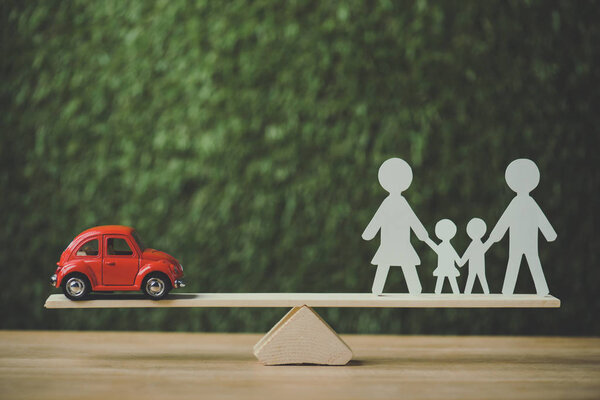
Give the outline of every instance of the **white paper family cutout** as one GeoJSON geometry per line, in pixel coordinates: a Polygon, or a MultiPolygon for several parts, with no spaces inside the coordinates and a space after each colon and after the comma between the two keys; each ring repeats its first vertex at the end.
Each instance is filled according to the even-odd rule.
{"type": "Polygon", "coordinates": [[[425,228],[415,214],[402,194],[411,184],[413,176],[411,167],[403,160],[396,157],[385,161],[381,166],[378,173],[379,182],[384,189],[390,193],[382,203],[363,233],[362,238],[369,241],[374,238],[378,231],[381,231],[381,244],[371,263],[377,266],[376,274],[373,283],[372,292],[378,295],[382,293],[390,266],[401,266],[410,294],[419,294],[423,290],[415,267],[420,264],[420,258],[410,243],[410,234],[411,228],[418,238],[423,241],[428,240],[428,234],[425,228]]]}
{"type": "Polygon", "coordinates": [[[390,158],[379,167],[378,178],[381,185],[389,194],[384,200],[362,234],[363,240],[372,240],[379,231],[381,243],[371,263],[377,267],[372,289],[373,294],[381,295],[391,266],[401,266],[410,294],[420,294],[422,290],[416,267],[421,261],[410,241],[410,231],[414,232],[418,239],[427,243],[438,256],[437,268],[432,272],[437,278],[435,293],[441,294],[445,280],[448,280],[453,293],[460,293],[457,278],[460,274],[458,268],[468,263],[468,276],[464,294],[471,294],[476,278],[480,283],[484,293],[490,294],[485,274],[485,254],[493,243],[500,241],[509,232],[509,258],[502,293],[506,295],[513,294],[522,258],[526,258],[538,295],[548,295],[549,291],[538,254],[538,229],[548,241],[555,241],[557,234],[536,202],[529,194],[538,185],[540,178],[538,167],[530,159],[517,159],[510,163],[505,172],[505,177],[508,187],[517,193],[491,232],[486,242],[481,241],[487,230],[485,222],[479,218],[472,218],[467,225],[467,233],[471,241],[461,258],[450,242],[457,232],[457,226],[449,219],[442,219],[435,225],[435,233],[440,243],[434,242],[402,194],[410,186],[413,176],[411,167],[401,158],[390,158]]]}
{"type": "Polygon", "coordinates": [[[487,228],[485,222],[479,218],[474,218],[469,221],[466,229],[468,237],[472,240],[459,262],[459,267],[468,262],[469,268],[467,281],[464,293],[471,294],[475,279],[478,278],[485,295],[490,293],[485,274],[485,254],[491,245],[490,241],[483,243],[481,240],[485,233],[487,228]]]}

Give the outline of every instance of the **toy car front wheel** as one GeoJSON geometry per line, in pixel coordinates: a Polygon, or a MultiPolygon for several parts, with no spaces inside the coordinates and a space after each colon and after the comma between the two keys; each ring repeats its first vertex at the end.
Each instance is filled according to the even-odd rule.
{"type": "Polygon", "coordinates": [[[147,276],[144,280],[142,284],[142,290],[150,299],[155,300],[160,300],[168,294],[171,289],[171,285],[170,281],[167,277],[160,273],[155,273],[147,276]]]}
{"type": "Polygon", "coordinates": [[[63,279],[61,287],[63,292],[66,297],[72,300],[81,300],[85,298],[90,292],[91,288],[89,281],[85,275],[77,273],[75,273],[67,276],[63,279]]]}

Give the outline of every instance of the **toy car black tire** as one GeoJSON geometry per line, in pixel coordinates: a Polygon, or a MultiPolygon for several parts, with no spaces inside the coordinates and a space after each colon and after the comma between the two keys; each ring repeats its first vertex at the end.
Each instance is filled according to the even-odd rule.
{"type": "Polygon", "coordinates": [[[155,273],[148,274],[143,280],[141,288],[143,293],[148,297],[153,300],[159,300],[163,298],[168,294],[171,289],[171,283],[167,276],[161,273],[155,273]]]}
{"type": "Polygon", "coordinates": [[[91,286],[88,278],[84,274],[78,273],[73,273],[64,277],[62,281],[61,286],[63,292],[65,296],[71,300],[77,301],[85,299],[91,291],[91,286]]]}

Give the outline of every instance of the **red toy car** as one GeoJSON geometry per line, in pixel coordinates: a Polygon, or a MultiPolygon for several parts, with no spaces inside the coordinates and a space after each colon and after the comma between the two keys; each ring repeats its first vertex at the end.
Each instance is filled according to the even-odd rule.
{"type": "Polygon", "coordinates": [[[129,227],[114,225],[95,227],[87,230],[78,235],[61,255],[56,272],[51,278],[51,283],[54,287],[62,289],[66,297],[72,300],[82,300],[92,291],[133,291],[142,290],[150,299],[158,300],[167,295],[172,288],[184,287],[182,266],[175,258],[165,253],[144,246],[135,230],[129,227]]]}

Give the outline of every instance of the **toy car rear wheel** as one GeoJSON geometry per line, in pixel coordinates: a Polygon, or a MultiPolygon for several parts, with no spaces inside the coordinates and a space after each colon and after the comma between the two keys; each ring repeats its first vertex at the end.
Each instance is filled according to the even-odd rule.
{"type": "Polygon", "coordinates": [[[163,298],[168,294],[171,289],[171,285],[170,281],[164,274],[160,273],[152,273],[145,277],[142,283],[142,290],[146,296],[153,300],[159,300],[163,298]]]}
{"type": "Polygon", "coordinates": [[[64,295],[71,300],[76,300],[74,301],[85,299],[91,290],[91,286],[86,276],[80,273],[74,273],[64,277],[61,285],[64,295]]]}

